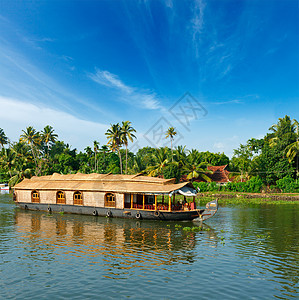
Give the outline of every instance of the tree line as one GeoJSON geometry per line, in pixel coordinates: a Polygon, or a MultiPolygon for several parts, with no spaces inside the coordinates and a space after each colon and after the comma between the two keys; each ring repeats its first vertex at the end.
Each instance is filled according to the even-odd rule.
{"type": "Polygon", "coordinates": [[[12,186],[24,178],[29,178],[33,176],[50,175],[56,172],[61,174],[76,173],[98,173],[131,174],[140,173],[151,176],[157,176],[165,178],[174,178],[178,181],[183,179],[192,181],[199,180],[206,182],[210,182],[208,166],[227,165],[232,181],[243,182],[258,182],[268,186],[276,185],[278,180],[285,180],[283,182],[296,181],[298,176],[299,141],[298,122],[289,117],[285,116],[269,128],[269,132],[261,139],[251,139],[234,150],[234,154],[231,159],[223,153],[201,152],[196,149],[187,150],[185,146],[178,146],[173,148],[173,143],[176,133],[175,128],[171,127],[165,133],[165,139],[170,139],[170,147],[153,148],[149,147],[140,148],[136,153],[129,152],[129,146],[136,138],[136,131],[129,120],[121,123],[112,124],[105,134],[108,140],[102,142],[94,141],[92,146],[87,146],[84,150],[79,152],[64,141],[60,141],[52,126],[47,125],[43,130],[39,131],[30,126],[23,130],[18,141],[11,142],[0,127],[0,178],[1,182],[8,182],[12,186]]]}

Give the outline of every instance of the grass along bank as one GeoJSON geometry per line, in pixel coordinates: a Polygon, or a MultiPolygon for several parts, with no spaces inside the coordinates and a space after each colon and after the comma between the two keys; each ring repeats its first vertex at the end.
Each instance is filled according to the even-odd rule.
{"type": "Polygon", "coordinates": [[[229,192],[216,192],[218,193],[210,192],[206,192],[204,193],[199,193],[196,198],[196,203],[201,206],[214,199],[218,197],[219,204],[266,204],[264,203],[271,204],[299,204],[299,194],[281,193],[251,193],[229,192]]]}

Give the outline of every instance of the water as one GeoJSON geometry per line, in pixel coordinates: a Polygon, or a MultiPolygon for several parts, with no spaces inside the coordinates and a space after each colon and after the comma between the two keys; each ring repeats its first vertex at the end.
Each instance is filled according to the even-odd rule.
{"type": "Polygon", "coordinates": [[[24,211],[15,207],[10,195],[0,195],[0,299],[59,299],[66,298],[79,299],[86,298],[109,299],[121,298],[144,299],[240,299],[298,299],[298,291],[299,249],[298,245],[299,231],[299,214],[298,205],[238,206],[221,207],[217,214],[204,225],[202,232],[186,232],[183,227],[201,226],[193,222],[163,222],[114,219],[86,216],[52,214],[24,211]]]}

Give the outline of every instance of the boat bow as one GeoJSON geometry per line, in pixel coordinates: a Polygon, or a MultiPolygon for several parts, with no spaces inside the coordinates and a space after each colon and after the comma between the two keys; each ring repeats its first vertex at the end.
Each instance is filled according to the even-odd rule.
{"type": "Polygon", "coordinates": [[[214,216],[216,213],[218,209],[218,199],[216,199],[211,201],[206,204],[206,209],[204,210],[198,210],[198,213],[200,221],[204,221],[214,216]]]}

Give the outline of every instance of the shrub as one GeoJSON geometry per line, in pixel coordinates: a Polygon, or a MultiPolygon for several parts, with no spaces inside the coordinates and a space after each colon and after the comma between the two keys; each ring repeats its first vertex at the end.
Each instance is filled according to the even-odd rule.
{"type": "Polygon", "coordinates": [[[299,185],[294,179],[289,176],[285,176],[285,177],[276,181],[277,186],[282,192],[287,193],[292,193],[299,192],[299,185]]]}
{"type": "Polygon", "coordinates": [[[196,189],[199,188],[200,190],[200,192],[217,191],[219,191],[220,187],[221,186],[219,186],[214,182],[209,183],[207,182],[193,182],[193,184],[196,189]]]}
{"type": "Polygon", "coordinates": [[[261,192],[263,186],[263,182],[261,178],[258,176],[254,177],[253,177],[248,181],[246,183],[246,192],[257,193],[261,192]]]}
{"type": "Polygon", "coordinates": [[[200,192],[215,191],[226,191],[239,192],[243,192],[256,193],[261,192],[263,185],[262,179],[258,176],[256,176],[245,182],[230,182],[225,185],[218,185],[214,182],[209,183],[205,182],[194,182],[193,184],[195,188],[199,188],[200,192]]]}

